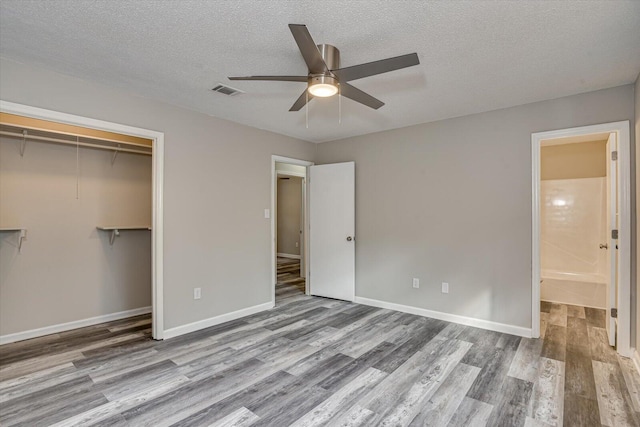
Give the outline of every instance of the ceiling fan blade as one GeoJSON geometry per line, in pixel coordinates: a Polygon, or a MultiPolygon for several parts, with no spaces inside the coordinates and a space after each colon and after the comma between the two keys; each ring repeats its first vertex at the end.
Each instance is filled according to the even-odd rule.
{"type": "Polygon", "coordinates": [[[337,76],[341,82],[345,82],[392,71],[420,64],[419,63],[418,55],[414,53],[400,56],[371,62],[330,71],[337,76]]]}
{"type": "Polygon", "coordinates": [[[289,111],[291,112],[294,111],[299,111],[303,106],[307,104],[307,101],[310,101],[313,97],[313,95],[309,94],[308,93],[306,89],[305,90],[295,102],[292,106],[289,111]]]}
{"type": "Polygon", "coordinates": [[[281,81],[304,82],[308,82],[308,76],[244,76],[242,77],[228,77],[229,80],[250,80],[271,81],[281,81]]]}
{"type": "Polygon", "coordinates": [[[349,98],[355,101],[365,105],[373,109],[378,109],[385,104],[381,101],[361,90],[345,82],[340,84],[340,91],[341,95],[349,98]]]}
{"type": "Polygon", "coordinates": [[[295,40],[311,74],[320,74],[328,71],[327,67],[319,51],[306,26],[297,24],[289,24],[289,27],[295,40]]]}

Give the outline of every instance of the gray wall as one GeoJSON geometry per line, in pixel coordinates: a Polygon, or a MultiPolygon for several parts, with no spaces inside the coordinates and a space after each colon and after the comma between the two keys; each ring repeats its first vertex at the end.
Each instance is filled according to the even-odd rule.
{"type": "MultiPolygon", "coordinates": [[[[240,125],[126,93],[118,90],[3,59],[0,65],[0,92],[3,100],[165,132],[164,231],[164,297],[165,329],[171,328],[271,301],[270,220],[264,218],[264,209],[270,206],[271,154],[303,159],[313,159],[314,146],[310,143],[240,125]],[[193,300],[193,287],[202,287],[202,300],[193,300]],[[233,186],[226,185],[229,176],[237,176],[233,186]],[[243,174],[237,175],[237,164],[243,164],[243,174]]],[[[61,302],[59,310],[64,311],[69,304],[79,304],[72,297],[61,302]]],[[[211,102],[219,102],[216,94],[212,94],[211,102]]],[[[29,244],[36,244],[34,235],[29,244]]]]}
{"type": "Polygon", "coordinates": [[[71,146],[28,141],[23,158],[19,153],[20,140],[2,137],[0,141],[0,223],[4,226],[21,225],[29,229],[20,254],[16,246],[17,234],[2,233],[0,244],[0,335],[8,334],[143,307],[151,306],[151,236],[149,231],[126,232],[110,247],[108,234],[96,230],[96,225],[151,225],[151,157],[121,153],[111,166],[111,152],[86,148],[79,149],[79,198],[76,200],[76,148],[71,146]]]}
{"type": "Polygon", "coordinates": [[[316,158],[318,164],[347,161],[356,161],[356,295],[364,297],[524,327],[531,327],[531,133],[535,132],[623,120],[633,121],[633,86],[628,85],[595,92],[320,144],[316,158]],[[441,294],[440,288],[443,281],[450,283],[450,294],[441,294]],[[411,277],[421,278],[420,289],[412,289],[411,277]]]}
{"type": "Polygon", "coordinates": [[[288,179],[279,178],[277,184],[277,252],[292,255],[300,255],[300,240],[302,204],[302,178],[296,177],[288,177],[288,179]]]}

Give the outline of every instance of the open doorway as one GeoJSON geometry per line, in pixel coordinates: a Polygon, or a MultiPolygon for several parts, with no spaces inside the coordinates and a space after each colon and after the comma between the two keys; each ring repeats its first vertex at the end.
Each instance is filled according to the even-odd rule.
{"type": "Polygon", "coordinates": [[[306,178],[306,168],[302,166],[276,162],[276,169],[277,173],[275,221],[276,225],[277,274],[276,287],[276,301],[286,299],[307,293],[306,288],[304,257],[304,235],[303,231],[305,206],[304,205],[306,178]]]}
{"type": "Polygon", "coordinates": [[[272,230],[273,240],[272,244],[273,290],[273,301],[274,305],[288,302],[309,294],[308,283],[308,234],[307,167],[313,164],[310,162],[277,156],[272,156],[272,230]]]}
{"type": "Polygon", "coordinates": [[[532,336],[543,337],[562,328],[568,337],[571,327],[580,328],[584,322],[588,338],[613,346],[621,355],[628,356],[630,352],[630,278],[629,145],[628,122],[617,123],[533,134],[533,207],[532,336]]]}
{"type": "MultiPolygon", "coordinates": [[[[292,298],[303,298],[308,295],[351,301],[355,301],[355,162],[347,162],[314,166],[312,162],[272,155],[271,211],[264,211],[267,218],[272,211],[271,220],[272,250],[272,280],[273,284],[272,303],[275,307],[279,303],[277,295],[287,294],[292,298]],[[278,215],[277,209],[278,203],[277,198],[278,180],[288,177],[302,177],[302,227],[299,244],[300,250],[300,275],[305,281],[304,294],[300,291],[295,295],[291,295],[292,289],[284,289],[280,292],[276,291],[278,279],[277,271],[278,267],[277,231],[278,215]]],[[[280,257],[282,264],[292,263],[291,258],[280,257]]],[[[291,277],[286,265],[281,265],[281,271],[291,277]]]]}

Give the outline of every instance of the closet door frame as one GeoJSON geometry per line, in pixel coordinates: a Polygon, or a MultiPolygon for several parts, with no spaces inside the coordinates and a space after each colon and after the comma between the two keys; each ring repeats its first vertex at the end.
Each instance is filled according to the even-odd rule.
{"type": "Polygon", "coordinates": [[[151,232],[152,238],[152,337],[157,340],[164,340],[163,301],[163,198],[164,146],[164,133],[146,129],[79,116],[11,102],[0,100],[0,112],[62,123],[149,139],[153,141],[152,150],[152,228],[151,232]]]}

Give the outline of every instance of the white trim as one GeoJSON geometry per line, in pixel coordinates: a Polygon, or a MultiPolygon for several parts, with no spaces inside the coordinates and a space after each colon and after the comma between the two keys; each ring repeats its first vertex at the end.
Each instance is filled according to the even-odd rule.
{"type": "MultiPolygon", "coordinates": [[[[276,215],[274,214],[276,211],[276,181],[277,177],[276,162],[298,165],[307,167],[307,175],[309,167],[315,164],[313,162],[276,155],[272,155],[271,158],[271,213],[270,217],[271,233],[271,265],[272,267],[270,280],[271,282],[271,303],[275,306],[275,288],[277,279],[276,262],[276,215]]],[[[308,293],[310,283],[309,270],[309,235],[308,231],[309,223],[308,211],[309,195],[308,189],[309,183],[309,179],[305,177],[306,181],[307,195],[306,200],[302,202],[305,203],[305,224],[303,224],[304,244],[303,252],[304,256],[304,262],[306,269],[305,279],[306,293],[308,293]]]]}
{"type": "Polygon", "coordinates": [[[164,331],[164,338],[168,339],[200,330],[223,323],[234,320],[273,308],[274,304],[270,302],[254,306],[202,320],[191,323],[168,329],[164,331]]]}
{"type": "Polygon", "coordinates": [[[301,257],[300,255],[281,253],[277,253],[277,256],[280,257],[294,259],[301,259],[301,257]]]}
{"type": "Polygon", "coordinates": [[[152,189],[153,193],[152,200],[152,298],[153,313],[152,314],[152,337],[157,340],[164,339],[164,242],[163,238],[164,234],[163,206],[164,202],[163,196],[164,192],[164,134],[159,134],[154,140],[152,159],[152,189]]]}
{"type": "Polygon", "coordinates": [[[531,328],[532,338],[540,338],[540,310],[541,288],[540,283],[541,277],[540,254],[540,189],[541,174],[540,167],[540,141],[533,141],[534,135],[532,135],[532,200],[532,284],[531,292],[532,298],[532,323],[531,328]]]}
{"type": "Polygon", "coordinates": [[[306,178],[306,173],[301,173],[289,171],[284,171],[276,170],[277,175],[280,176],[286,176],[295,177],[306,178]]]}
{"type": "Polygon", "coordinates": [[[528,338],[530,338],[532,333],[531,329],[490,321],[431,310],[388,302],[356,296],[354,302],[361,304],[398,311],[445,321],[479,328],[528,338]]]}
{"type": "Polygon", "coordinates": [[[163,338],[164,325],[163,316],[163,206],[164,168],[164,133],[70,114],[29,106],[0,100],[0,111],[29,117],[123,134],[145,138],[153,140],[152,161],[152,196],[153,200],[152,217],[152,337],[159,340],[163,338]]]}
{"type": "Polygon", "coordinates": [[[153,309],[149,306],[98,316],[60,324],[48,326],[16,333],[0,336],[0,345],[16,342],[48,335],[66,331],[85,327],[118,320],[150,313],[153,309]]]}
{"type": "Polygon", "coordinates": [[[637,371],[640,375],[640,355],[637,349],[632,349],[632,356],[631,358],[633,361],[637,371]]]}
{"type": "Polygon", "coordinates": [[[540,180],[540,148],[543,140],[598,133],[607,133],[616,132],[618,137],[618,176],[619,230],[618,297],[617,305],[619,330],[617,335],[617,350],[620,355],[627,357],[631,357],[630,336],[631,325],[630,316],[630,304],[631,300],[630,285],[631,261],[630,253],[631,223],[630,161],[630,140],[629,121],[616,122],[551,131],[532,133],[531,139],[532,159],[532,276],[531,280],[532,294],[532,334],[536,339],[540,334],[539,328],[540,316],[540,216],[539,196],[540,180]]]}

